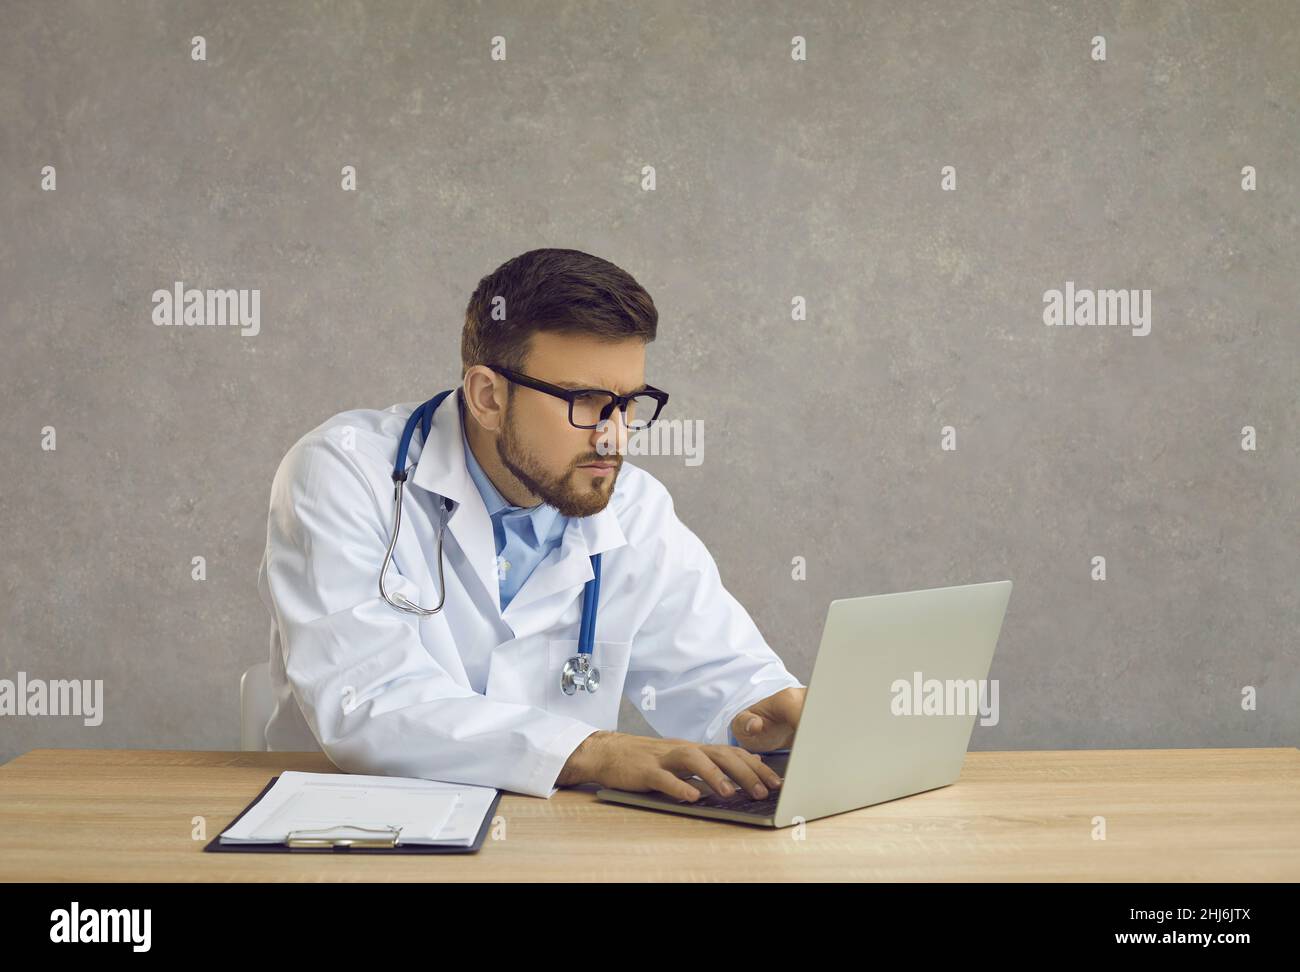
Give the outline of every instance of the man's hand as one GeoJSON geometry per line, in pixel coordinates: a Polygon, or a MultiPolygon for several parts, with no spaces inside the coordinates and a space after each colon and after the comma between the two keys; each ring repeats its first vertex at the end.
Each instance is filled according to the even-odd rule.
{"type": "Polygon", "coordinates": [[[648,737],[608,731],[599,731],[590,735],[570,756],[556,781],[557,787],[595,781],[607,787],[640,792],[654,789],[676,799],[694,802],[703,794],[683,778],[694,775],[723,797],[732,796],[736,790],[732,780],[754,798],[761,799],[780,787],[782,780],[760,757],[739,747],[724,745],[697,744],[681,739],[648,737]]]}
{"type": "Polygon", "coordinates": [[[802,712],[806,691],[806,687],[790,687],[745,708],[732,720],[731,731],[740,746],[751,752],[762,752],[790,748],[802,712]]]}

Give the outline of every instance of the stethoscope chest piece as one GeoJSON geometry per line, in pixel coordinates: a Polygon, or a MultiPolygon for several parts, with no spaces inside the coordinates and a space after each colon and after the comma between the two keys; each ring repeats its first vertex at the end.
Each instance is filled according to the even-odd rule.
{"type": "Polygon", "coordinates": [[[595,694],[599,687],[600,679],[599,669],[592,665],[589,654],[583,653],[570,658],[565,664],[561,674],[561,688],[564,693],[571,696],[580,690],[595,694]]]}
{"type": "Polygon", "coordinates": [[[599,669],[591,664],[593,650],[597,608],[600,588],[602,553],[591,554],[592,577],[584,587],[583,600],[578,643],[578,654],[567,660],[561,673],[561,690],[569,697],[581,690],[593,695],[598,689],[600,680],[599,669]]]}

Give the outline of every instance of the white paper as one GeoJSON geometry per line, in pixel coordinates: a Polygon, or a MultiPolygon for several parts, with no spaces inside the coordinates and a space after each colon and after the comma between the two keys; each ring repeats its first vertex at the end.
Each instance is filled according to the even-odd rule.
{"type": "Polygon", "coordinates": [[[321,774],[286,771],[248,813],[219,837],[222,844],[283,843],[291,831],[308,831],[297,836],[325,836],[339,839],[385,837],[384,833],[371,833],[354,828],[400,827],[399,844],[471,846],[497,793],[493,788],[407,778],[342,774],[321,774]]]}

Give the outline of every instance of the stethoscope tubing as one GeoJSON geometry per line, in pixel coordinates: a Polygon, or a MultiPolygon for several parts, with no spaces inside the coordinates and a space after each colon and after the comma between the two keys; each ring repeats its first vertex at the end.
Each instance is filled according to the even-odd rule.
{"type": "MultiPolygon", "coordinates": [[[[425,617],[436,615],[443,609],[446,599],[446,587],[443,562],[443,539],[447,518],[450,512],[447,501],[443,498],[443,513],[437,532],[437,566],[440,597],[436,608],[426,608],[415,604],[401,594],[390,594],[386,587],[386,577],[400,532],[404,487],[407,478],[406,459],[415,430],[418,425],[426,442],[433,414],[446,396],[452,393],[448,390],[440,393],[414,410],[407,421],[400,439],[392,477],[394,484],[393,519],[394,526],[385,554],[379,577],[380,596],[392,606],[407,613],[425,617]]],[[[590,656],[593,652],[601,576],[601,553],[590,555],[593,577],[584,585],[582,612],[579,629],[578,654],[590,656]]]]}

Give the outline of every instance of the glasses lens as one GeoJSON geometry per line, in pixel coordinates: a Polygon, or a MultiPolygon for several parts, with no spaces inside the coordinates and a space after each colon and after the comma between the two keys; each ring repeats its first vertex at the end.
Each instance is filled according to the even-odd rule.
{"type": "Polygon", "coordinates": [[[603,393],[591,393],[578,396],[573,399],[571,407],[571,423],[579,427],[594,428],[600,421],[602,411],[611,404],[611,396],[603,393]]]}
{"type": "MultiPolygon", "coordinates": [[[[611,396],[601,393],[592,393],[580,396],[574,399],[571,412],[573,424],[582,427],[594,427],[600,425],[602,412],[609,407],[610,413],[606,421],[613,421],[614,417],[611,396]]],[[[649,395],[636,395],[628,403],[626,413],[626,421],[629,431],[635,432],[649,427],[659,407],[658,400],[649,395]]]]}
{"type": "Polygon", "coordinates": [[[626,416],[628,429],[633,432],[648,428],[655,415],[659,403],[654,397],[647,395],[637,395],[628,403],[626,416]]]}

